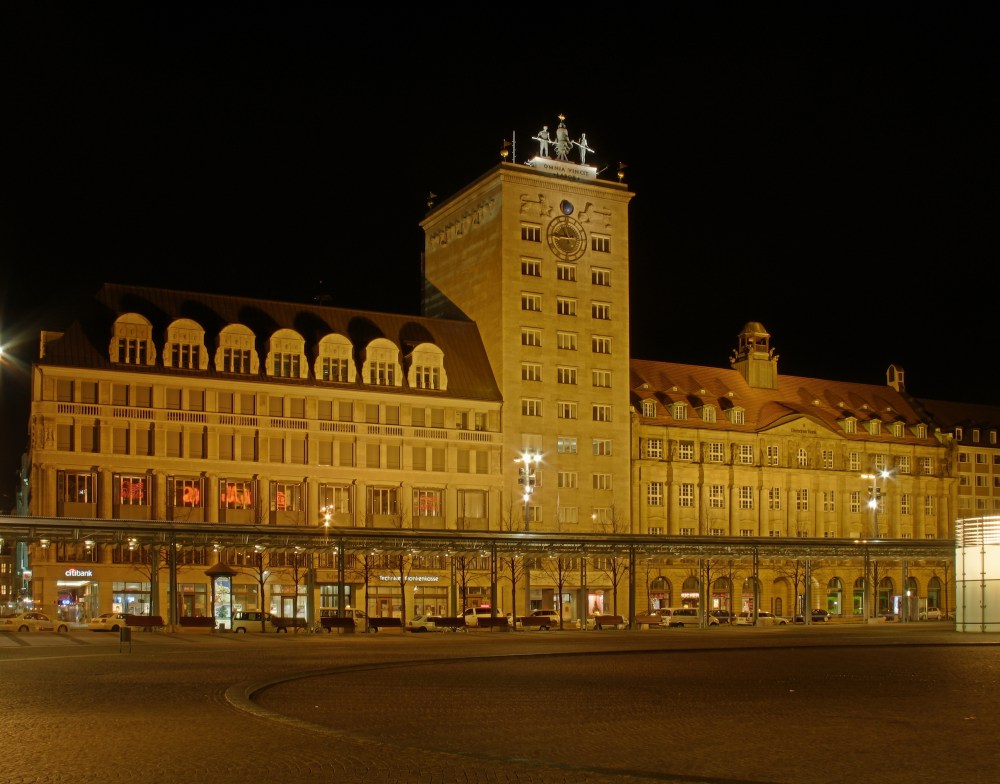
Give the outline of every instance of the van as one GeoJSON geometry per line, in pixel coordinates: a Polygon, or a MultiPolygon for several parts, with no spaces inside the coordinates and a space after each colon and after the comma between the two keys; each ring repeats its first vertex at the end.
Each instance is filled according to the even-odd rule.
{"type": "MultiPolygon", "coordinates": [[[[701,626],[701,616],[700,611],[696,608],[682,607],[680,608],[662,608],[657,611],[662,619],[662,625],[673,627],[686,627],[690,626],[697,627],[701,626]]],[[[719,620],[708,613],[704,618],[706,626],[719,626],[719,620]]]]}
{"type": "Polygon", "coordinates": [[[270,619],[270,614],[262,611],[238,611],[234,613],[231,625],[232,631],[237,633],[256,632],[260,632],[268,630],[268,623],[270,619]]]}
{"type": "MultiPolygon", "coordinates": [[[[481,607],[470,608],[466,609],[463,615],[466,627],[478,627],[480,618],[490,618],[493,614],[494,610],[490,607],[481,607]]],[[[502,613],[498,610],[496,610],[497,617],[501,617],[502,613]]]]}

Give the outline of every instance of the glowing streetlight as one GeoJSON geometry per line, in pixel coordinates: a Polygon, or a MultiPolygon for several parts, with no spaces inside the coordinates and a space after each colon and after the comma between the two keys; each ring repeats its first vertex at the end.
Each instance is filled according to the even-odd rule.
{"type": "MultiPolygon", "coordinates": [[[[871,510],[871,538],[876,539],[881,538],[878,523],[878,515],[881,499],[881,492],[879,486],[879,479],[886,480],[891,477],[891,472],[886,469],[879,469],[871,473],[864,473],[859,476],[863,479],[871,480],[873,484],[869,487],[869,498],[868,505],[871,510]]],[[[864,584],[865,620],[869,619],[871,615],[871,604],[874,597],[875,586],[870,585],[868,548],[865,547],[864,584]]]]}

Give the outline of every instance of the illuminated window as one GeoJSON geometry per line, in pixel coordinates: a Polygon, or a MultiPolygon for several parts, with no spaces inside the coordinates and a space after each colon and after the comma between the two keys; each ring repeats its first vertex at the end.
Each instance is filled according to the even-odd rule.
{"type": "Polygon", "coordinates": [[[155,347],[152,340],[152,324],[143,316],[136,313],[127,313],[118,317],[114,323],[112,339],[110,349],[110,359],[112,363],[145,366],[154,364],[156,356],[155,347]]]}
{"type": "Polygon", "coordinates": [[[271,482],[271,511],[285,511],[289,512],[298,511],[302,511],[303,485],[298,483],[271,482]]]}
{"type": "Polygon", "coordinates": [[[413,490],[413,508],[417,516],[426,517],[439,517],[443,515],[442,506],[442,491],[438,489],[418,489],[413,490]]]}
{"type": "Polygon", "coordinates": [[[271,375],[275,377],[286,378],[306,378],[307,359],[305,355],[305,342],[303,337],[295,331],[290,329],[279,329],[269,339],[267,365],[270,369],[271,375]]]}
{"type": "Polygon", "coordinates": [[[191,478],[169,477],[168,482],[168,498],[172,507],[180,507],[199,508],[203,506],[202,478],[191,478]]]}
{"type": "Polygon", "coordinates": [[[220,479],[219,484],[220,490],[219,495],[220,509],[254,509],[254,481],[220,479]]]}
{"type": "Polygon", "coordinates": [[[594,456],[608,456],[612,454],[612,443],[610,439],[593,439],[592,446],[594,456]]]}
{"type": "Polygon", "coordinates": [[[370,487],[367,489],[368,499],[368,513],[374,515],[397,515],[399,507],[398,500],[399,488],[395,487],[370,487]]]}
{"type": "Polygon", "coordinates": [[[408,381],[412,387],[422,389],[447,390],[447,375],[444,368],[443,353],[440,348],[430,343],[421,343],[412,350],[409,356],[410,373],[408,381]]]}
{"type": "Polygon", "coordinates": [[[353,346],[347,338],[338,334],[330,334],[323,337],[317,346],[318,352],[314,370],[316,378],[325,382],[353,382],[355,378],[355,370],[352,358],[353,346]]]}
{"type": "Polygon", "coordinates": [[[164,365],[168,367],[191,369],[202,369],[207,368],[208,354],[204,344],[204,329],[196,322],[189,319],[177,319],[167,327],[167,338],[164,354],[164,365]]]}
{"type": "Polygon", "coordinates": [[[229,324],[221,330],[218,337],[218,346],[215,357],[215,367],[217,371],[238,374],[253,374],[258,372],[258,358],[254,347],[255,341],[255,336],[246,326],[238,324],[229,324]]]}
{"type": "Polygon", "coordinates": [[[320,484],[318,500],[322,515],[327,513],[334,515],[339,514],[348,515],[352,512],[351,493],[351,487],[347,485],[320,484]]]}
{"type": "Polygon", "coordinates": [[[362,376],[366,383],[376,386],[401,386],[402,381],[398,358],[399,352],[397,347],[390,340],[383,338],[376,338],[369,343],[365,351],[365,359],[362,370],[362,376]]]}
{"type": "Polygon", "coordinates": [[[123,475],[115,474],[113,482],[113,489],[117,505],[125,506],[148,506],[148,477],[144,475],[123,475]]]}
{"type": "Polygon", "coordinates": [[[577,454],[577,438],[568,436],[557,436],[557,453],[562,454],[577,454]]]}
{"type": "Polygon", "coordinates": [[[96,474],[92,472],[78,472],[60,471],[57,475],[57,494],[60,501],[70,503],[83,503],[90,504],[96,502],[96,474]]]}

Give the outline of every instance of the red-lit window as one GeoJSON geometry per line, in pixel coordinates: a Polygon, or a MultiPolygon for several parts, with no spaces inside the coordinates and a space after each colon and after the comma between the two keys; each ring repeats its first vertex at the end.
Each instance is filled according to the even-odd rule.
{"type": "Polygon", "coordinates": [[[115,495],[120,505],[128,505],[143,506],[147,505],[147,486],[148,478],[144,476],[138,476],[116,475],[114,480],[115,486],[115,495]]]}

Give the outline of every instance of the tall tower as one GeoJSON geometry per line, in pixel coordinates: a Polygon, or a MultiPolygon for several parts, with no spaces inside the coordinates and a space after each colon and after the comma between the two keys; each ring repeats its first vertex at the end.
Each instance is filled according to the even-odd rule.
{"type": "Polygon", "coordinates": [[[629,300],[628,205],[633,195],[623,182],[598,179],[595,167],[569,160],[572,152],[585,161],[587,137],[572,141],[562,116],[553,141],[538,138],[539,153],[524,164],[503,162],[433,209],[421,224],[425,232],[423,310],[427,316],[465,318],[476,321],[503,397],[503,436],[504,508],[517,529],[527,516],[532,531],[632,531],[629,519],[629,300]],[[534,492],[523,502],[517,460],[527,453],[541,456],[534,468],[534,492]]]}

